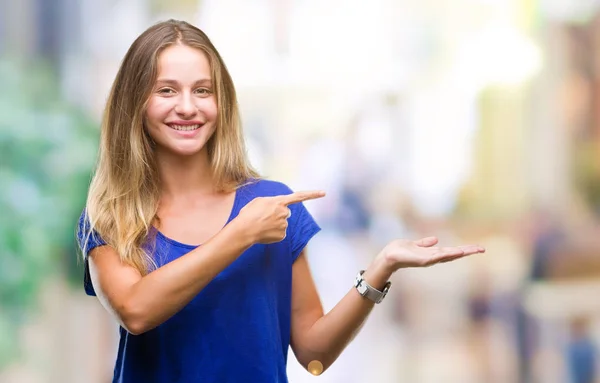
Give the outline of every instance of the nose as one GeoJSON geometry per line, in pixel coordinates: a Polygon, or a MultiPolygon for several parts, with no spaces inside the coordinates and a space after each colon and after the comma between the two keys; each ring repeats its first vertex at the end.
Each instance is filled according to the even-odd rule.
{"type": "Polygon", "coordinates": [[[192,95],[186,93],[182,93],[175,107],[175,112],[183,117],[192,116],[196,114],[197,108],[194,102],[192,95]]]}

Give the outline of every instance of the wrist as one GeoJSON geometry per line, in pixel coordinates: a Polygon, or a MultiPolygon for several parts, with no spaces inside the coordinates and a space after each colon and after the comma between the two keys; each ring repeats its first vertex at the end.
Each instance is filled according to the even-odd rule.
{"type": "Polygon", "coordinates": [[[363,275],[364,280],[370,285],[375,288],[381,291],[384,287],[391,277],[393,273],[393,269],[387,263],[385,257],[377,256],[365,271],[363,275]]]}
{"type": "Polygon", "coordinates": [[[253,230],[246,225],[239,219],[235,217],[226,227],[229,232],[231,237],[237,241],[242,247],[247,248],[253,245],[257,242],[256,236],[253,230]]]}

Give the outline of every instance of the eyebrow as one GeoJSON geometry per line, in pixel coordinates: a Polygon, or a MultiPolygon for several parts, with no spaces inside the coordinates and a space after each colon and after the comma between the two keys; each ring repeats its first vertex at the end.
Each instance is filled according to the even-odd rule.
{"type": "MultiPolygon", "coordinates": [[[[179,82],[175,80],[171,79],[158,79],[156,82],[157,85],[179,85],[179,82]]],[[[194,84],[194,86],[203,85],[211,85],[212,81],[210,78],[205,78],[207,79],[203,79],[197,80],[194,84]]]]}

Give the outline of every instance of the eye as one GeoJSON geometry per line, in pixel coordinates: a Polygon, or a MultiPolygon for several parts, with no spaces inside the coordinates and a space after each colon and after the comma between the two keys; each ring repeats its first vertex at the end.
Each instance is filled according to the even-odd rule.
{"type": "Polygon", "coordinates": [[[158,90],[157,93],[161,94],[168,95],[175,93],[175,91],[173,89],[169,88],[162,88],[158,90]]]}
{"type": "Polygon", "coordinates": [[[201,96],[206,97],[213,93],[212,92],[210,89],[206,88],[200,88],[196,89],[195,93],[201,96]]]}

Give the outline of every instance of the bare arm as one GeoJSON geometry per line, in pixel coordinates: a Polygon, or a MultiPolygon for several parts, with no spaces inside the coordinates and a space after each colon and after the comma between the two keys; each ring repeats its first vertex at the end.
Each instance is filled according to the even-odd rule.
{"type": "Polygon", "coordinates": [[[109,246],[98,247],[91,251],[89,259],[90,275],[98,297],[103,306],[114,315],[123,327],[133,334],[140,334],[157,326],[179,311],[201,291],[216,275],[230,264],[244,251],[251,246],[252,242],[241,230],[240,226],[230,224],[208,242],[185,255],[142,277],[136,269],[121,262],[120,258],[113,248],[109,246]]]}
{"type": "MultiPolygon", "coordinates": [[[[360,330],[374,306],[372,301],[363,297],[353,287],[328,314],[323,315],[323,311],[304,253],[294,263],[293,269],[292,300],[292,321],[291,346],[299,362],[306,368],[312,360],[320,361],[325,371],[335,361],[360,330]]],[[[438,240],[434,238],[426,238],[419,241],[394,241],[376,258],[363,275],[365,280],[372,286],[381,290],[394,272],[401,267],[426,266],[441,262],[446,262],[484,251],[481,247],[474,245],[448,248],[431,248],[438,240]]]]}
{"type": "MultiPolygon", "coordinates": [[[[297,359],[306,369],[311,361],[315,360],[321,362],[325,371],[335,361],[346,347],[354,338],[364,323],[374,306],[373,302],[362,297],[353,287],[330,312],[325,316],[304,253],[294,263],[293,270],[292,323],[291,345],[297,359]]],[[[364,277],[371,286],[381,289],[391,275],[384,271],[376,272],[371,271],[364,277]]]]}
{"type": "Polygon", "coordinates": [[[322,197],[324,192],[298,192],[289,195],[261,198],[256,198],[245,206],[237,217],[206,243],[181,257],[163,266],[143,277],[136,269],[123,263],[114,249],[109,246],[104,246],[93,249],[89,256],[90,275],[94,288],[101,303],[121,324],[128,331],[134,334],[140,334],[161,324],[183,308],[188,303],[211,281],[246,250],[255,243],[271,243],[281,241],[286,235],[289,204],[322,197]]]}

